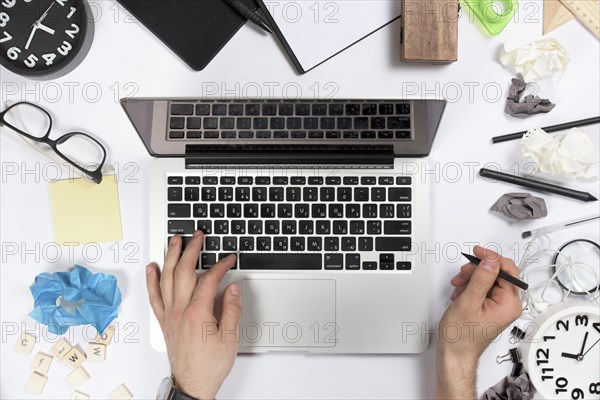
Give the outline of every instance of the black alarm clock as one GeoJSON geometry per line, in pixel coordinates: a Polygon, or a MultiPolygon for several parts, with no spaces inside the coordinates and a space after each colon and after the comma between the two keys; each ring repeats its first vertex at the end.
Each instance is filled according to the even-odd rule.
{"type": "Polygon", "coordinates": [[[45,78],[50,79],[70,72],[82,61],[91,46],[91,42],[93,34],[93,26],[90,21],[91,13],[85,0],[0,0],[0,64],[15,73],[23,76],[45,78]]]}

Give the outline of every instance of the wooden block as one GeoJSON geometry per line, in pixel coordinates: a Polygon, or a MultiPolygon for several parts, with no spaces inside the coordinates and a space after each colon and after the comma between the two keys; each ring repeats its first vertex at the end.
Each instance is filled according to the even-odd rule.
{"type": "Polygon", "coordinates": [[[76,368],[80,366],[86,359],[87,358],[85,354],[75,346],[65,354],[64,360],[72,366],[76,368]]]}
{"type": "Polygon", "coordinates": [[[26,384],[25,389],[29,393],[37,395],[41,394],[46,384],[48,378],[45,376],[34,371],[29,378],[26,384]]]}
{"type": "Polygon", "coordinates": [[[94,343],[109,345],[112,341],[115,331],[115,330],[114,326],[108,326],[102,335],[97,335],[94,341],[94,343]]]}
{"type": "Polygon", "coordinates": [[[27,333],[22,333],[19,340],[17,342],[15,348],[20,352],[27,355],[31,354],[32,351],[34,347],[36,341],[36,337],[34,335],[27,333]]]}
{"type": "Polygon", "coordinates": [[[401,41],[402,45],[401,56],[402,61],[436,63],[449,63],[457,61],[458,57],[458,0],[403,0],[402,5],[402,20],[401,41]]]}
{"type": "Polygon", "coordinates": [[[32,367],[32,371],[37,372],[42,375],[47,375],[51,364],[53,359],[53,357],[47,354],[39,352],[35,355],[32,367]]]}
{"type": "Polygon", "coordinates": [[[67,375],[66,379],[67,381],[73,389],[77,389],[84,384],[91,378],[87,371],[82,367],[80,366],[67,375]]]}
{"type": "Polygon", "coordinates": [[[108,347],[104,344],[93,343],[89,343],[88,346],[87,357],[89,361],[104,361],[106,358],[106,347],[108,347]]]}
{"type": "Polygon", "coordinates": [[[63,337],[56,344],[52,346],[51,350],[54,355],[58,359],[62,361],[67,353],[72,349],[72,346],[67,339],[63,337]]]}
{"type": "Polygon", "coordinates": [[[110,393],[110,395],[111,399],[116,400],[128,400],[133,399],[133,395],[124,384],[121,384],[110,393]]]}
{"type": "Polygon", "coordinates": [[[77,391],[74,391],[71,397],[72,400],[88,400],[90,396],[86,394],[76,390],[77,391]]]}

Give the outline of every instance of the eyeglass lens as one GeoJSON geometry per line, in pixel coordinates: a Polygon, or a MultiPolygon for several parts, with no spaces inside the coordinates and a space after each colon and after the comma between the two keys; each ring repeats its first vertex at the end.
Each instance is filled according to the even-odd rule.
{"type": "Polygon", "coordinates": [[[40,138],[44,137],[48,132],[51,125],[51,121],[49,115],[42,110],[32,105],[24,103],[16,105],[9,112],[4,115],[4,121],[13,127],[19,129],[33,137],[40,138]],[[15,114],[20,116],[20,122],[14,119],[15,114]]]}
{"type": "Polygon", "coordinates": [[[104,157],[104,150],[99,144],[89,137],[85,135],[77,133],[67,135],[67,138],[58,140],[57,145],[57,151],[70,161],[78,165],[87,171],[94,172],[103,161],[104,157]]]}

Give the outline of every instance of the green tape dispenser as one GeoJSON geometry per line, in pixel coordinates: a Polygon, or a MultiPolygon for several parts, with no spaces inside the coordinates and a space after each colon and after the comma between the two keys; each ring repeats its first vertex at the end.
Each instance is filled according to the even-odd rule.
{"type": "Polygon", "coordinates": [[[472,12],[491,35],[495,36],[501,33],[516,12],[518,7],[518,3],[517,0],[461,0],[472,12]]]}

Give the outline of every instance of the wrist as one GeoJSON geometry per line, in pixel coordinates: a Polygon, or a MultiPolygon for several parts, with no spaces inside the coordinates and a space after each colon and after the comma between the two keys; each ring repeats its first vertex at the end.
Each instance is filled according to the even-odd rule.
{"type": "Polygon", "coordinates": [[[172,384],[174,388],[188,396],[189,396],[197,400],[214,400],[216,395],[207,392],[202,390],[202,388],[196,387],[199,385],[190,385],[186,383],[181,383],[174,378],[176,377],[172,377],[172,384]]]}
{"type": "Polygon", "coordinates": [[[436,374],[436,399],[476,399],[476,373],[479,360],[475,358],[457,354],[449,349],[440,346],[437,351],[436,374]]]}

